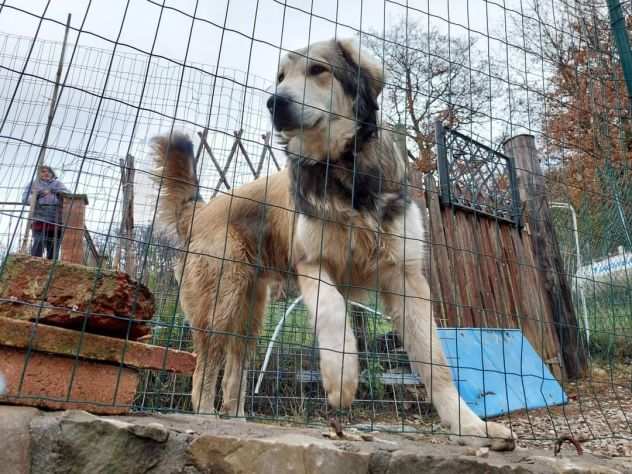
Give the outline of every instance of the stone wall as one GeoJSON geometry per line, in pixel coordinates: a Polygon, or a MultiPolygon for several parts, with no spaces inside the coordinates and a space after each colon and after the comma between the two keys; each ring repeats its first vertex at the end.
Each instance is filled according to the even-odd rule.
{"type": "Polygon", "coordinates": [[[317,429],[292,428],[224,420],[190,415],[163,415],[135,417],[98,417],[82,411],[42,412],[32,408],[0,406],[0,465],[4,474],[46,473],[51,474],[110,472],[117,473],[285,473],[353,474],[460,473],[617,473],[632,472],[632,461],[598,459],[592,456],[553,457],[551,451],[536,452],[520,450],[509,453],[495,453],[444,443],[439,438],[419,439],[412,435],[365,434],[360,436],[349,433],[345,439],[328,439],[317,429]]]}

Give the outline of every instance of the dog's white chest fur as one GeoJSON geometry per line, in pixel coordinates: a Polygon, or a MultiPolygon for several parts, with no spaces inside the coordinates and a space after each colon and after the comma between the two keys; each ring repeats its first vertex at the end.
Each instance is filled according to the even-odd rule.
{"type": "Polygon", "coordinates": [[[425,258],[424,230],[420,210],[416,204],[411,203],[404,214],[381,228],[376,228],[375,224],[359,216],[343,223],[313,219],[301,215],[297,220],[292,251],[295,261],[321,262],[329,268],[340,268],[343,274],[338,275],[343,281],[339,283],[371,284],[376,269],[385,265],[399,265],[409,262],[423,262],[425,258]]]}

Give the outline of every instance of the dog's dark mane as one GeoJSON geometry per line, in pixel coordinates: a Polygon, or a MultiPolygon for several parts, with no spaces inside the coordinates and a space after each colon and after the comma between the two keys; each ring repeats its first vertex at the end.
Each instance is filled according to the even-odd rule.
{"type": "MultiPolygon", "coordinates": [[[[291,191],[297,210],[309,216],[322,217],[314,203],[325,200],[336,200],[346,203],[356,211],[370,213],[378,223],[387,223],[403,213],[408,203],[404,183],[393,182],[391,176],[386,176],[380,160],[362,160],[362,153],[368,146],[377,146],[379,142],[377,117],[378,105],[371,92],[369,73],[356,63],[343,48],[338,45],[338,49],[344,63],[342,67],[333,67],[333,74],[341,84],[345,93],[354,98],[353,111],[358,127],[353,137],[349,140],[339,157],[331,157],[327,160],[317,160],[288,153],[291,182],[291,191]]],[[[393,156],[385,159],[395,159],[393,156]]]]}

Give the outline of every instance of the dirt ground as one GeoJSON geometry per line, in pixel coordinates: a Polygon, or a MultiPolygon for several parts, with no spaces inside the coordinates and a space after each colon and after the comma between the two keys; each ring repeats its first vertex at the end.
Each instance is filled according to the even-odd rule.
{"type": "MultiPolygon", "coordinates": [[[[572,437],[585,453],[591,453],[599,457],[621,457],[632,458],[632,367],[629,363],[610,366],[594,364],[585,378],[577,382],[569,382],[563,385],[570,401],[566,405],[527,411],[516,412],[494,419],[511,427],[517,435],[519,449],[531,449],[536,448],[554,451],[557,441],[566,437],[572,437]]],[[[392,416],[373,416],[372,423],[360,413],[355,412],[351,423],[347,425],[351,429],[403,432],[408,438],[428,441],[434,444],[449,443],[449,429],[440,425],[434,411],[424,414],[414,414],[407,412],[404,423],[394,424],[392,416]]],[[[577,455],[577,449],[566,439],[561,445],[561,453],[570,456],[577,455]]]]}
{"type": "MultiPolygon", "coordinates": [[[[515,413],[498,419],[503,422],[511,425],[519,437],[519,446],[544,448],[554,445],[556,439],[564,435],[571,435],[580,443],[584,451],[599,455],[618,457],[632,457],[632,367],[628,364],[621,364],[611,367],[594,365],[586,378],[576,383],[569,383],[564,385],[570,401],[567,405],[515,413]]],[[[562,448],[563,452],[571,452],[576,449],[569,443],[565,443],[562,448]]]]}

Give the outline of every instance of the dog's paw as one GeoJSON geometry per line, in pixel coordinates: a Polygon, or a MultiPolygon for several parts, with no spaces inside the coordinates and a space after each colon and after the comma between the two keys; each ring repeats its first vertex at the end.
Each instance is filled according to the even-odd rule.
{"type": "Polygon", "coordinates": [[[193,414],[206,417],[219,419],[221,415],[216,409],[208,410],[201,409],[197,410],[193,410],[193,414]]]}
{"type": "Polygon", "coordinates": [[[511,430],[502,424],[495,422],[487,422],[487,433],[491,442],[489,448],[495,451],[511,451],[515,450],[517,437],[511,430]]]}
{"type": "Polygon", "coordinates": [[[463,427],[460,431],[461,435],[457,437],[458,444],[475,447],[488,447],[494,451],[511,451],[515,449],[517,437],[510,429],[499,423],[495,422],[482,422],[474,426],[463,427]]]}

